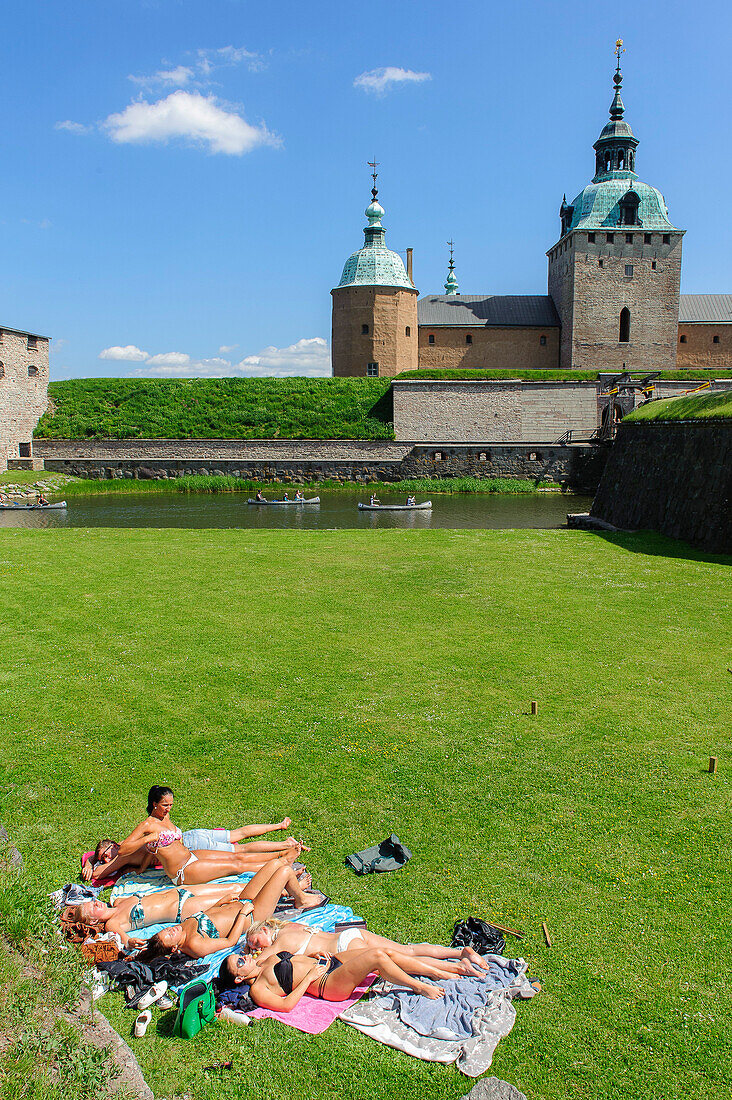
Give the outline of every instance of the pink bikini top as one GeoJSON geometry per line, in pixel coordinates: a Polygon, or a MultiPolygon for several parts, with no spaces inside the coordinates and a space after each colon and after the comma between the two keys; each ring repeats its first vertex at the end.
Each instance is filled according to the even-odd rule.
{"type": "Polygon", "coordinates": [[[175,841],[182,839],[182,832],[177,826],[170,830],[165,830],[161,831],[157,838],[147,843],[146,847],[149,852],[154,853],[161,847],[167,847],[175,841]]]}

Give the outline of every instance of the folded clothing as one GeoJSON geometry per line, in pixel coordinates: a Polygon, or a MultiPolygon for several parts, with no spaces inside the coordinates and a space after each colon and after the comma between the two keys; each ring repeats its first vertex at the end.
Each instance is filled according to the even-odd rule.
{"type": "Polygon", "coordinates": [[[179,953],[169,957],[163,957],[144,963],[133,958],[109,962],[98,962],[97,970],[108,974],[120,987],[132,987],[136,994],[149,988],[157,982],[163,980],[167,982],[170,988],[183,986],[193,979],[202,975],[206,966],[179,953]]]}
{"type": "Polygon", "coordinates": [[[101,886],[96,887],[85,884],[67,883],[64,887],[50,894],[49,898],[56,909],[60,910],[69,905],[77,905],[89,900],[95,900],[102,890],[101,886]]]}
{"type": "Polygon", "coordinates": [[[412,856],[411,852],[399,839],[394,833],[378,844],[359,852],[354,853],[345,858],[345,863],[358,875],[370,873],[382,873],[400,869],[412,856]]]}

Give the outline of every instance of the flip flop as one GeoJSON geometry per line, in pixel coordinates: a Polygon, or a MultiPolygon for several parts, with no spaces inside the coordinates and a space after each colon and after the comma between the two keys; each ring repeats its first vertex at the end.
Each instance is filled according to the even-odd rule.
{"type": "Polygon", "coordinates": [[[152,1013],[148,1010],[140,1012],[135,1021],[133,1029],[133,1033],[136,1038],[143,1037],[152,1019],[152,1013]]]}

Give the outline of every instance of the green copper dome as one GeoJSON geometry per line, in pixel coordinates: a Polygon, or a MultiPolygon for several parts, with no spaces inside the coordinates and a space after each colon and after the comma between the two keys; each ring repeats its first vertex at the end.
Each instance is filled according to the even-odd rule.
{"type": "Polygon", "coordinates": [[[346,262],[338,286],[381,286],[414,289],[413,284],[407,275],[403,261],[398,254],[387,249],[385,242],[386,231],[381,224],[381,218],[385,212],[374,195],[374,199],[365,212],[370,224],[364,229],[365,242],[363,247],[352,254],[346,262]]]}
{"type": "Polygon", "coordinates": [[[655,188],[639,180],[634,173],[614,172],[611,178],[588,184],[573,201],[571,220],[567,229],[584,229],[613,228],[631,225],[648,230],[673,228],[669,220],[667,207],[663,195],[655,188]],[[635,207],[637,211],[637,220],[630,224],[623,216],[623,211],[629,207],[635,207]]]}

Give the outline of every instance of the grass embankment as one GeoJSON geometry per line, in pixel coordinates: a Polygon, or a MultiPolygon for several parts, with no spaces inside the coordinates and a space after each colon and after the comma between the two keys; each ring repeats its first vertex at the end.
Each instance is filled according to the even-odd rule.
{"type": "Polygon", "coordinates": [[[34,433],[37,438],[234,438],[393,439],[393,418],[388,379],[287,378],[158,380],[154,379],[93,379],[52,382],[48,388],[53,410],[42,417],[34,433]]]}
{"type": "MultiPolygon", "coordinates": [[[[42,894],[76,875],[78,854],[100,835],[121,836],[142,818],[148,785],[166,781],[177,791],[174,818],[182,827],[276,820],[286,811],[314,848],[308,859],[318,885],[365,917],[372,928],[403,937],[447,941],[455,918],[476,912],[527,932],[510,950],[525,955],[546,991],[518,1007],[515,1029],[498,1047],[491,1072],[518,1085],[533,1100],[728,1099],[732,1077],[732,960],[728,935],[732,873],[728,859],[730,778],[729,677],[722,644],[729,636],[728,559],[713,560],[659,537],[552,531],[314,532],[42,530],[2,530],[0,628],[6,659],[0,670],[0,758],[4,771],[0,810],[42,894]],[[398,874],[356,878],[343,865],[344,856],[394,831],[413,849],[414,859],[398,874]],[[721,759],[717,776],[705,772],[710,754],[721,759]],[[547,921],[554,946],[544,945],[540,921],[547,921]],[[527,715],[531,698],[539,701],[538,717],[527,715]]],[[[190,1043],[170,1038],[171,1014],[157,1013],[145,1039],[130,1040],[157,1097],[190,1096],[195,1100],[383,1100],[458,1100],[471,1086],[453,1067],[422,1064],[337,1023],[316,1039],[269,1020],[244,1029],[215,1024],[190,1043]],[[232,1072],[205,1076],[202,1067],[231,1058],[232,1072]]],[[[115,993],[99,1003],[125,1037],[135,1016],[115,993]]],[[[13,1020],[23,994],[6,973],[13,1020]]]]}
{"type": "MultiPolygon", "coordinates": [[[[252,493],[262,490],[276,496],[286,491],[293,493],[300,489],[308,495],[322,491],[368,491],[376,489],[385,493],[463,493],[496,493],[519,494],[538,492],[537,484],[532,480],[499,478],[410,479],[394,482],[367,482],[361,483],[336,481],[328,479],[304,484],[243,479],[230,476],[195,475],[160,480],[112,479],[78,480],[64,485],[60,492],[69,497],[92,494],[131,494],[143,492],[220,493],[245,492],[252,493]]],[[[551,483],[542,482],[542,488],[552,487],[551,483]]]]}
{"type": "MultiPolygon", "coordinates": [[[[598,381],[601,372],[576,370],[571,371],[555,369],[543,370],[495,370],[475,368],[473,369],[427,369],[404,372],[398,376],[398,380],[420,379],[431,380],[497,380],[520,379],[526,381],[598,381]]],[[[701,368],[692,370],[679,370],[660,373],[659,378],[663,380],[685,381],[704,380],[710,378],[723,379],[732,378],[732,370],[715,368],[701,368]]],[[[614,373],[605,370],[604,375],[614,373]]],[[[636,375],[642,372],[634,371],[636,375]]]]}
{"type": "Polygon", "coordinates": [[[623,423],[657,421],[732,420],[732,389],[723,392],[665,399],[647,403],[625,417],[623,423]]]}

